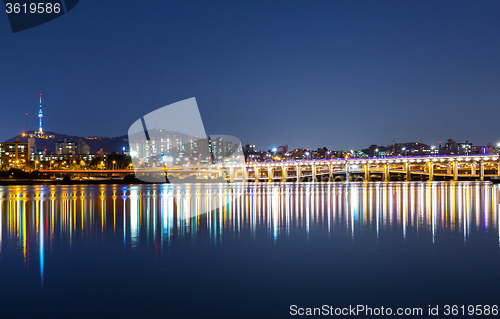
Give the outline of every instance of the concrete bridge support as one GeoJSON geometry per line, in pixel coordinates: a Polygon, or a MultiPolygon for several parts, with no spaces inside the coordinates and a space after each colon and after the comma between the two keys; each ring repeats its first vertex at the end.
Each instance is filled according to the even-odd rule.
{"type": "Polygon", "coordinates": [[[411,181],[411,172],[410,167],[411,169],[410,163],[406,162],[405,165],[406,181],[411,181]]]}
{"type": "Polygon", "coordinates": [[[453,179],[454,181],[458,181],[458,164],[455,160],[452,164],[453,166],[453,179]]]}
{"type": "Polygon", "coordinates": [[[273,180],[274,170],[272,166],[269,166],[268,169],[268,182],[272,182],[273,180]]]}
{"type": "Polygon", "coordinates": [[[287,166],[283,166],[282,169],[282,182],[286,182],[287,176],[288,178],[288,173],[287,166]]]}
{"type": "Polygon", "coordinates": [[[430,162],[429,161],[427,165],[428,167],[429,181],[434,181],[434,173],[433,169],[434,167],[434,163],[430,162]]]}
{"type": "Polygon", "coordinates": [[[471,174],[472,176],[476,176],[477,172],[476,171],[477,163],[475,162],[471,164],[471,174]]]}
{"type": "Polygon", "coordinates": [[[484,181],[484,162],[482,159],[480,162],[480,181],[484,181]]]}
{"type": "Polygon", "coordinates": [[[248,171],[246,166],[243,166],[242,170],[242,174],[243,182],[248,182],[248,171]]]}
{"type": "Polygon", "coordinates": [[[365,164],[364,167],[365,181],[370,182],[371,180],[370,172],[370,168],[368,164],[365,164]]]}
{"type": "Polygon", "coordinates": [[[254,166],[255,180],[255,182],[258,182],[259,180],[260,175],[259,168],[256,166],[254,166]]]}
{"type": "Polygon", "coordinates": [[[314,164],[311,165],[312,175],[312,181],[314,182],[318,181],[316,179],[316,165],[314,164]]]}
{"type": "Polygon", "coordinates": [[[389,166],[388,164],[384,164],[384,180],[385,182],[389,182],[390,180],[390,171],[389,166]]]}
{"type": "Polygon", "coordinates": [[[349,165],[346,161],[345,165],[346,179],[347,182],[350,182],[351,180],[351,176],[349,170],[349,165]]]}
{"type": "Polygon", "coordinates": [[[301,178],[301,167],[300,165],[296,165],[296,181],[299,182],[301,178]]]}
{"type": "Polygon", "coordinates": [[[333,181],[333,171],[332,164],[328,164],[329,176],[328,181],[331,182],[333,181]]]}

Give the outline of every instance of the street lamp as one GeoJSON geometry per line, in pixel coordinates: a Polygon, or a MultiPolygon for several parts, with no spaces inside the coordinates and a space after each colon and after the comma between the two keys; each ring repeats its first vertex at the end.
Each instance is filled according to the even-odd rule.
{"type": "Polygon", "coordinates": [[[116,161],[113,161],[113,170],[115,170],[115,167],[116,161]]]}
{"type": "Polygon", "coordinates": [[[50,171],[52,168],[51,167],[54,162],[54,160],[51,160],[49,166],[50,171]]]}
{"type": "Polygon", "coordinates": [[[39,162],[38,160],[35,160],[35,171],[37,169],[36,166],[39,162]]]}
{"type": "Polygon", "coordinates": [[[406,156],[406,149],[407,148],[403,147],[402,150],[405,154],[404,156],[406,156]]]}
{"type": "Polygon", "coordinates": [[[378,157],[377,154],[378,152],[379,154],[379,149],[377,149],[379,148],[375,149],[375,153],[376,157],[378,157]]]}

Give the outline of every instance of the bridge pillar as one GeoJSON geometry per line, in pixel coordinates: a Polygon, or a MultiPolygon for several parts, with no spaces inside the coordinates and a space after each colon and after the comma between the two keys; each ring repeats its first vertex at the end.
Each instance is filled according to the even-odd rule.
{"type": "Polygon", "coordinates": [[[480,162],[480,181],[484,181],[484,162],[482,159],[480,162]]]}
{"type": "Polygon", "coordinates": [[[364,167],[365,176],[365,180],[366,182],[370,182],[371,180],[370,172],[370,168],[368,164],[365,164],[364,167]]]}
{"type": "Polygon", "coordinates": [[[259,174],[260,174],[259,170],[257,166],[254,166],[255,180],[255,182],[258,182],[259,180],[259,176],[260,178],[259,174]]]}
{"type": "Polygon", "coordinates": [[[242,176],[243,182],[248,182],[248,172],[247,167],[245,164],[242,168],[242,176]]]}
{"type": "Polygon", "coordinates": [[[272,182],[274,175],[273,177],[273,173],[274,171],[272,166],[268,166],[268,182],[272,182]]]}
{"type": "Polygon", "coordinates": [[[316,182],[316,165],[314,164],[311,165],[312,175],[312,181],[315,182],[316,182]]]}
{"type": "Polygon", "coordinates": [[[390,173],[389,164],[384,164],[384,173],[385,177],[384,181],[386,182],[389,182],[390,180],[390,173]]]}
{"type": "Polygon", "coordinates": [[[497,164],[497,175],[500,175],[500,162],[498,163],[497,164]]]}
{"type": "Polygon", "coordinates": [[[452,166],[453,164],[449,162],[447,164],[447,175],[451,175],[452,173],[452,166]]]}
{"type": "Polygon", "coordinates": [[[299,164],[297,164],[296,167],[296,181],[299,182],[301,177],[301,168],[299,164]]]}
{"type": "Polygon", "coordinates": [[[476,164],[477,166],[476,162],[473,162],[471,165],[471,175],[474,176],[476,175],[476,164]]]}
{"type": "Polygon", "coordinates": [[[230,182],[234,182],[234,168],[235,167],[231,166],[229,168],[229,180],[230,182]]]}
{"type": "Polygon", "coordinates": [[[333,170],[331,162],[329,165],[328,163],[329,176],[328,181],[331,182],[333,181],[333,170]]]}
{"type": "Polygon", "coordinates": [[[458,165],[457,161],[454,161],[453,164],[453,179],[454,181],[458,181],[458,165]]]}
{"type": "Polygon", "coordinates": [[[345,178],[346,182],[350,182],[351,180],[351,176],[349,170],[349,165],[347,161],[345,163],[346,179],[345,178]]]}
{"type": "Polygon", "coordinates": [[[432,181],[434,181],[434,177],[433,172],[434,163],[432,162],[428,162],[428,169],[429,179],[427,180],[432,181]]]}
{"type": "Polygon", "coordinates": [[[408,162],[405,163],[406,180],[407,181],[411,181],[411,176],[410,163],[408,162]]]}
{"type": "Polygon", "coordinates": [[[287,176],[288,178],[287,173],[287,168],[284,164],[282,167],[282,182],[286,182],[287,176]]]}

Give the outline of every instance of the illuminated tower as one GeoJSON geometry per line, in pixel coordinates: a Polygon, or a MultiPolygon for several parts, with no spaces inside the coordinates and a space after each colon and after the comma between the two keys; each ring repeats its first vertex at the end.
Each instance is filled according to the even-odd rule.
{"type": "Polygon", "coordinates": [[[41,93],[40,95],[39,112],[38,111],[39,125],[39,131],[38,131],[40,135],[43,134],[43,114],[42,110],[41,93]]]}

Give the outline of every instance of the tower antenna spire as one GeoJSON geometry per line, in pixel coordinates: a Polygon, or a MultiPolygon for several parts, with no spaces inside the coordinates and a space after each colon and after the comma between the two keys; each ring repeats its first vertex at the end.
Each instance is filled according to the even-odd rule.
{"type": "Polygon", "coordinates": [[[39,135],[43,135],[43,116],[42,107],[41,96],[42,94],[40,93],[39,111],[38,113],[39,123],[39,127],[38,131],[39,135]]]}

